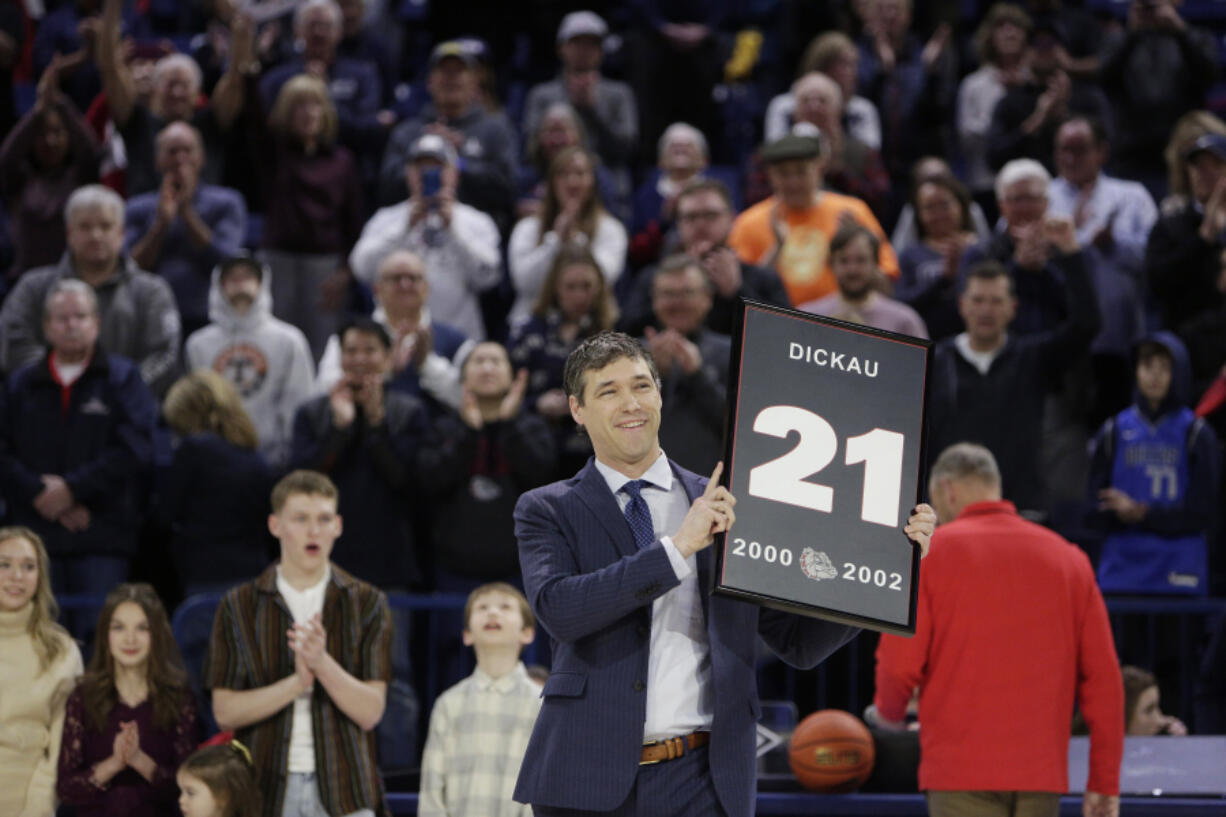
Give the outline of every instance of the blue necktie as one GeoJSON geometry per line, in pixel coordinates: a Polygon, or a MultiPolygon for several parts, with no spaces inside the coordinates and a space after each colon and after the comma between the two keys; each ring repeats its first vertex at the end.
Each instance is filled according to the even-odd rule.
{"type": "Polygon", "coordinates": [[[624,484],[620,490],[626,493],[631,498],[623,511],[634,537],[636,545],[640,550],[651,546],[655,540],[654,527],[648,506],[641,494],[642,489],[650,483],[644,480],[633,480],[624,484]]]}

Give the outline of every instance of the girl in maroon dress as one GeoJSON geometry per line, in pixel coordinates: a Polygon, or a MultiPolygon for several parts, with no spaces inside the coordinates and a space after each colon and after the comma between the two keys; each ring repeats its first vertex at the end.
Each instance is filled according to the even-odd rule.
{"type": "Polygon", "coordinates": [[[93,657],[86,672],[68,700],[58,768],[57,790],[61,801],[74,807],[78,817],[158,817],[176,812],[176,770],[198,743],[200,732],[194,698],[164,609],[151,585],[140,583],[119,585],[107,597],[97,625],[93,657]]]}

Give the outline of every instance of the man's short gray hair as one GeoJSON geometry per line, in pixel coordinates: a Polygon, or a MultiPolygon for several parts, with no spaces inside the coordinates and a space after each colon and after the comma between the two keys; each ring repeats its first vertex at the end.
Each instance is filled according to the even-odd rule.
{"type": "Polygon", "coordinates": [[[99,316],[99,308],[96,294],[92,286],[77,278],[64,278],[59,280],[50,288],[44,301],[43,310],[44,319],[49,315],[54,299],[64,294],[72,294],[77,295],[84,299],[95,316],[99,316]]]}
{"type": "Polygon", "coordinates": [[[659,139],[657,147],[657,161],[664,153],[666,147],[674,138],[687,138],[697,144],[703,156],[709,160],[709,150],[708,143],[703,133],[695,127],[685,122],[675,122],[667,127],[659,139]]]}
{"type": "Polygon", "coordinates": [[[1033,159],[1023,158],[1007,162],[1001,169],[995,179],[995,193],[998,200],[1003,200],[1007,189],[1017,182],[1034,179],[1042,182],[1045,188],[1051,182],[1052,176],[1041,163],[1033,159]]]}
{"type": "Polygon", "coordinates": [[[113,216],[122,224],[124,217],[124,201],[118,194],[108,187],[98,184],[91,184],[77,188],[70,196],[65,206],[64,215],[66,224],[71,224],[75,216],[83,210],[104,209],[110,210],[113,216]]]}
{"type": "Polygon", "coordinates": [[[194,88],[198,93],[202,86],[202,71],[194,59],[188,55],[180,53],[175,53],[164,57],[156,62],[153,72],[154,87],[160,84],[166,75],[172,71],[180,68],[186,70],[189,74],[194,88]]]}
{"type": "Polygon", "coordinates": [[[934,485],[940,481],[974,479],[984,484],[999,487],[1001,483],[1001,475],[995,459],[990,450],[979,444],[961,442],[950,446],[941,452],[930,471],[930,483],[934,485]]]}
{"type": "Polygon", "coordinates": [[[294,32],[298,33],[304,24],[307,14],[316,9],[324,9],[328,11],[337,30],[338,38],[340,34],[340,30],[343,24],[343,16],[339,5],[333,0],[306,0],[295,9],[293,24],[294,32]]]}

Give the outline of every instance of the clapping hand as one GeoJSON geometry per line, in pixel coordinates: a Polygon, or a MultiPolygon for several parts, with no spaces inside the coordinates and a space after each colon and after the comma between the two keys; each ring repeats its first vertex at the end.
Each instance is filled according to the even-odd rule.
{"type": "Polygon", "coordinates": [[[297,662],[300,658],[305,668],[312,677],[317,672],[326,648],[326,632],[323,627],[320,614],[316,613],[304,623],[295,623],[288,632],[289,646],[295,654],[296,664],[296,672],[298,671],[297,662]]]}
{"type": "Polygon", "coordinates": [[[509,421],[518,416],[522,407],[528,379],[528,369],[519,369],[507,393],[500,404],[499,411],[499,419],[509,421]]]}

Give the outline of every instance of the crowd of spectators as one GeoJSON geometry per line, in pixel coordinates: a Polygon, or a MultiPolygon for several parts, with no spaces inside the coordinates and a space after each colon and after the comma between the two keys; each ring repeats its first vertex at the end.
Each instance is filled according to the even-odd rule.
{"type": "MultiPolygon", "coordinates": [[[[928,451],[966,440],[987,445],[1000,463],[1004,497],[1088,550],[1107,590],[1188,595],[1221,593],[1220,435],[1226,428],[1226,130],[1217,43],[1226,21],[1213,4],[1171,1],[966,3],[634,0],[627,3],[496,2],[459,16],[450,3],[346,0],[163,2],[156,0],[0,1],[0,369],[0,479],[4,524],[27,526],[45,541],[56,594],[104,594],[147,569],[150,552],[170,567],[154,581],[168,607],[188,593],[218,590],[254,576],[274,555],[264,498],[279,475],[301,467],[327,474],[341,490],[335,563],[384,590],[466,592],[487,582],[520,583],[510,510],[522,491],[573,474],[592,453],[563,392],[562,363],[583,338],[614,326],[642,339],[662,373],[663,446],[682,466],[707,474],[721,454],[734,306],[741,296],[933,340],[928,451]]],[[[150,618],[163,614],[143,597],[131,599],[150,618]]],[[[65,620],[78,636],[93,624],[65,620]]]]}

